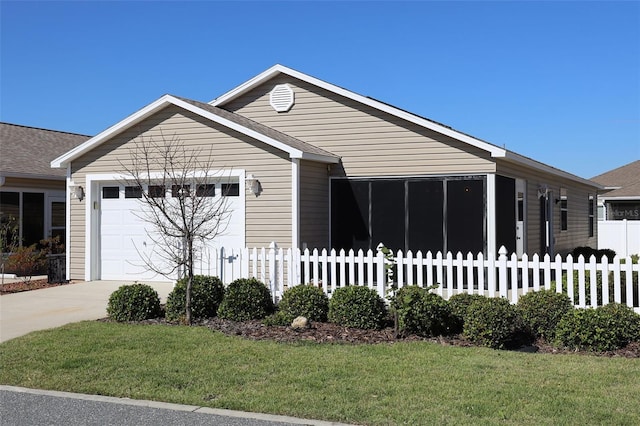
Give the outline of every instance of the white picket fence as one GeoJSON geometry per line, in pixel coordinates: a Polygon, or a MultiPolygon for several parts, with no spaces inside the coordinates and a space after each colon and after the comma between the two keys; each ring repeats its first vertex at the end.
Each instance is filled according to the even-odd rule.
{"type": "MultiPolygon", "coordinates": [[[[595,307],[612,302],[625,303],[640,313],[640,301],[639,264],[633,264],[630,257],[599,261],[593,256],[586,261],[581,255],[576,260],[570,255],[564,259],[559,255],[552,258],[548,255],[540,257],[536,254],[530,258],[525,254],[519,260],[515,253],[509,256],[503,246],[498,257],[457,253],[428,253],[397,252],[395,256],[394,280],[398,286],[415,285],[423,287],[438,286],[433,291],[446,298],[458,293],[467,293],[506,298],[515,304],[523,294],[542,289],[551,289],[557,292],[565,291],[577,307],[595,307]]],[[[382,253],[371,251],[354,251],[279,249],[272,244],[272,248],[229,250],[222,249],[211,253],[210,257],[203,260],[198,273],[218,276],[227,284],[238,278],[257,278],[269,287],[275,300],[279,299],[287,288],[303,283],[319,286],[330,296],[336,288],[351,285],[366,286],[376,290],[382,298],[387,297],[389,288],[385,266],[387,262],[382,253]]]]}

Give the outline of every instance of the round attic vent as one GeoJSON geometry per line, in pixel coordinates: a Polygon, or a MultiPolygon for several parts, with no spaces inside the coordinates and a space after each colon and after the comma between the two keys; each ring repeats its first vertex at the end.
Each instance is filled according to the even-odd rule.
{"type": "Polygon", "coordinates": [[[294,93],[288,84],[279,84],[274,87],[270,93],[270,105],[278,112],[285,112],[291,109],[294,103],[294,93]]]}

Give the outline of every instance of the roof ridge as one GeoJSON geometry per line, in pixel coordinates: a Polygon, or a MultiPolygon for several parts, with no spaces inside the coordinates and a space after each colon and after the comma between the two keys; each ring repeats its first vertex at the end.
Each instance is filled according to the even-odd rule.
{"type": "Polygon", "coordinates": [[[79,133],[66,131],[50,129],[39,127],[32,126],[13,123],[5,122],[0,121],[1,126],[2,125],[6,125],[24,128],[30,129],[39,130],[50,132],[60,133],[72,135],[76,136],[91,137],[90,135],[83,134],[79,133]]]}

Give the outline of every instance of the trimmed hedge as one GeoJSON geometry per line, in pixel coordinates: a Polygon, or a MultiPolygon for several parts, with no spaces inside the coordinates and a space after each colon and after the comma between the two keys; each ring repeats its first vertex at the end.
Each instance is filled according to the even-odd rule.
{"type": "Polygon", "coordinates": [[[531,337],[516,307],[507,300],[502,298],[484,298],[473,301],[469,306],[463,329],[464,337],[479,345],[496,349],[515,348],[530,341],[531,337]]]}
{"type": "Polygon", "coordinates": [[[523,295],[518,301],[517,305],[519,309],[523,319],[535,337],[539,337],[543,338],[547,341],[553,341],[555,335],[555,331],[558,323],[566,313],[570,311],[573,307],[569,298],[566,294],[558,293],[552,290],[540,290],[523,295]]]}
{"type": "Polygon", "coordinates": [[[329,307],[329,299],[322,289],[311,285],[299,285],[286,290],[278,306],[279,312],[289,323],[299,316],[305,316],[309,321],[327,322],[329,307]]]}
{"type": "Polygon", "coordinates": [[[440,296],[431,292],[427,289],[415,286],[408,286],[398,290],[392,304],[393,308],[397,314],[399,331],[404,335],[415,334],[420,336],[427,337],[451,334],[456,322],[452,314],[450,304],[440,296]]]}
{"type": "Polygon", "coordinates": [[[477,294],[459,293],[450,297],[448,300],[455,323],[454,322],[452,332],[455,334],[461,333],[463,330],[464,323],[467,316],[468,308],[474,301],[487,298],[485,296],[477,294]]]}
{"type": "Polygon", "coordinates": [[[329,321],[346,327],[366,329],[379,329],[383,327],[386,321],[387,315],[386,305],[383,299],[378,295],[376,291],[367,287],[359,286],[348,286],[339,288],[335,290],[329,302],[329,310],[328,317],[329,321]]]}
{"type": "Polygon", "coordinates": [[[618,350],[633,341],[640,341],[640,316],[629,307],[623,304],[613,303],[598,308],[576,309],[568,312],[559,323],[556,330],[556,346],[579,350],[602,351],[618,350]]]}
{"type": "Polygon", "coordinates": [[[137,321],[148,319],[157,318],[162,315],[162,311],[158,294],[152,287],[145,284],[136,283],[129,285],[124,285],[120,287],[110,295],[107,307],[107,313],[110,318],[118,322],[137,321]]]}
{"type": "MultiPolygon", "coordinates": [[[[222,281],[217,277],[212,276],[196,275],[193,279],[191,291],[191,307],[192,319],[202,319],[215,317],[219,306],[223,299],[225,290],[222,281]]],[[[170,321],[180,321],[184,319],[186,311],[186,289],[188,278],[183,278],[178,281],[167,299],[166,310],[166,318],[170,321]]]]}
{"type": "Polygon", "coordinates": [[[268,315],[273,312],[274,308],[270,290],[261,282],[254,278],[249,279],[238,279],[234,281],[227,287],[224,298],[218,309],[218,316],[224,319],[228,319],[236,321],[242,321],[265,318],[268,315]]]}

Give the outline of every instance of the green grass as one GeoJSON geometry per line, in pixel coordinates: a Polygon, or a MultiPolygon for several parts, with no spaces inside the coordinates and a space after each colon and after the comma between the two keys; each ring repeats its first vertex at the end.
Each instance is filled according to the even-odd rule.
{"type": "Polygon", "coordinates": [[[348,345],[282,344],[267,341],[255,342],[227,336],[199,327],[134,325],[94,322],[84,322],[33,334],[0,344],[0,384],[114,396],[287,415],[362,424],[629,424],[640,425],[640,360],[589,356],[528,354],[477,348],[449,347],[423,342],[352,346],[348,345]]]}

